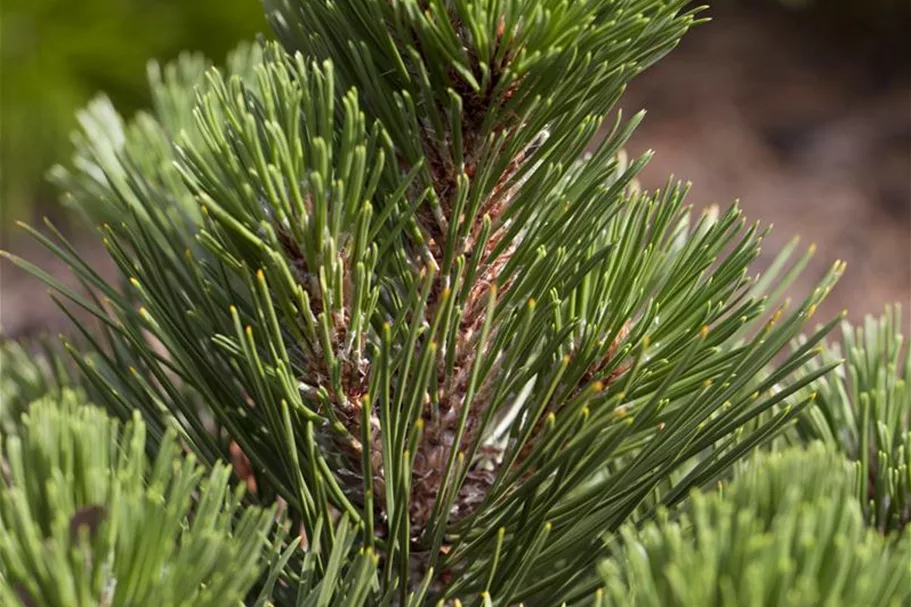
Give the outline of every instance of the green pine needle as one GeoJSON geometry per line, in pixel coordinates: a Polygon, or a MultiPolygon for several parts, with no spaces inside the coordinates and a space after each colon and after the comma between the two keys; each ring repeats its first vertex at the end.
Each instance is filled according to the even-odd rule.
{"type": "Polygon", "coordinates": [[[911,554],[911,534],[905,532],[900,538],[884,539],[865,526],[859,503],[852,499],[854,476],[842,458],[816,444],[806,450],[796,449],[757,458],[729,485],[713,494],[695,493],[686,512],[676,520],[663,511],[656,522],[649,522],[640,530],[626,526],[621,534],[623,544],[614,557],[599,565],[605,583],[592,604],[603,606],[647,605],[709,607],[716,605],[866,605],[899,606],[911,599],[911,590],[906,582],[911,554]]]}
{"type": "Polygon", "coordinates": [[[192,456],[182,458],[173,432],[165,436],[152,460],[147,457],[146,430],[138,414],[123,427],[99,409],[83,405],[75,394],[66,390],[59,398],[45,397],[29,406],[15,432],[3,434],[3,458],[8,470],[0,487],[0,594],[4,605],[48,606],[101,605],[225,605],[239,602],[257,580],[265,564],[262,549],[274,515],[273,511],[241,506],[241,494],[229,488],[230,469],[222,464],[205,474],[192,456]]]}

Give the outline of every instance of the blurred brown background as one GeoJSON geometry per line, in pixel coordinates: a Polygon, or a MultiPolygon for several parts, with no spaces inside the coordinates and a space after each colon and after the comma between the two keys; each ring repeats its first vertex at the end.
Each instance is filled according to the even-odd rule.
{"type": "Polygon", "coordinates": [[[629,149],[632,154],[652,148],[657,153],[641,178],[646,187],[661,187],[670,173],[693,183],[689,200],[697,205],[716,203],[724,207],[738,198],[747,218],[775,225],[762,250],[765,263],[796,234],[804,248],[815,241],[818,249],[797,290],[805,293],[837,258],[848,262],[846,273],[820,312],[820,321],[847,307],[851,320],[861,320],[865,314],[879,314],[887,303],[905,303],[905,330],[911,309],[911,98],[911,3],[834,1],[797,11],[765,2],[716,4],[709,12],[713,20],[693,30],[680,47],[634,82],[621,104],[630,110],[646,108],[648,112],[629,149]],[[864,8],[857,15],[849,7],[864,8]]]}
{"type": "MultiPolygon", "coordinates": [[[[640,180],[647,188],[660,187],[670,173],[694,183],[689,199],[698,206],[740,200],[748,219],[776,224],[762,254],[764,264],[795,234],[802,235],[804,247],[814,241],[819,248],[799,287],[809,288],[836,258],[848,261],[848,271],[818,317],[832,316],[845,307],[855,321],[869,313],[878,314],[888,302],[908,303],[911,286],[911,38],[911,4],[906,0],[820,0],[809,6],[793,7],[785,0],[718,0],[708,13],[714,20],[693,30],[678,49],[632,84],[621,104],[628,112],[647,107],[648,115],[628,148],[633,155],[650,148],[658,152],[640,180]]],[[[40,284],[4,263],[0,269],[0,325],[7,337],[59,330],[67,325],[40,284]]],[[[3,245],[62,275],[65,270],[54,259],[8,229],[10,212],[5,198],[5,218],[0,223],[3,245]]],[[[103,269],[110,267],[91,236],[77,231],[72,236],[103,269]]],[[[61,160],[69,153],[65,146],[58,151],[61,160]]],[[[9,174],[8,158],[4,158],[4,174],[9,174]]]]}

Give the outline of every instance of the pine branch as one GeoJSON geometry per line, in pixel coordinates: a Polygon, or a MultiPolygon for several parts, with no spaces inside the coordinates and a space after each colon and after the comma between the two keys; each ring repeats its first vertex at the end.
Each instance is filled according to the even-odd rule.
{"type": "Polygon", "coordinates": [[[276,600],[381,604],[559,604],[569,596],[593,596],[598,584],[592,565],[606,553],[601,537],[683,501],[692,488],[713,484],[750,451],[780,433],[813,399],[802,389],[834,364],[805,369],[833,320],[786,357],[781,350],[797,336],[844,268],[837,262],[811,295],[790,310],[771,283],[787,283],[806,263],[786,249],[767,276],[750,276],[766,230],[746,223],[737,207],[693,217],[680,183],[655,192],[641,192],[634,182],[648,156],[629,161],[621,150],[639,119],[620,121],[592,154],[581,156],[628,80],[671,48],[696,17],[675,1],[347,2],[277,2],[271,15],[285,44],[251,49],[225,73],[188,59],[152,75],[157,114],[125,123],[100,104],[85,117],[78,174],[59,176],[89,220],[98,227],[122,280],[108,284],[56,231],[30,233],[67,262],[91,294],[84,298],[22,259],[12,260],[47,281],[64,307],[76,305],[102,320],[100,334],[79,327],[85,346],[66,344],[93,399],[123,420],[141,414],[156,450],[175,432],[204,466],[219,469],[228,461],[262,504],[279,503],[308,545],[302,556],[281,530],[272,553],[276,600]]]}

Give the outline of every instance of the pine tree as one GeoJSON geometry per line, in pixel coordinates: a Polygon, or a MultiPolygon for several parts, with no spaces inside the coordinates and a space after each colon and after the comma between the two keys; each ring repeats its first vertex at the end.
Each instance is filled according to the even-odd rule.
{"type": "Polygon", "coordinates": [[[629,160],[621,150],[641,116],[623,120],[613,107],[629,80],[673,48],[699,15],[679,0],[453,0],[290,0],[265,3],[279,42],[243,46],[220,71],[191,56],[150,72],[155,112],[124,121],[102,97],[82,113],[73,172],[53,172],[71,205],[98,229],[122,280],[108,282],[50,225],[31,234],[67,262],[89,293],[75,292],[23,259],[12,259],[48,282],[63,310],[94,315],[97,327],[84,323],[41,363],[24,364],[1,388],[17,398],[3,412],[4,455],[19,468],[3,480],[0,515],[6,534],[0,571],[4,600],[26,604],[137,604],[366,605],[561,605],[608,599],[598,565],[635,545],[633,528],[687,509],[691,492],[730,478],[755,448],[808,437],[794,421],[812,419],[813,382],[839,365],[817,347],[838,319],[811,330],[809,320],[844,268],[839,261],[805,300],[791,307],[782,295],[806,262],[788,247],[762,275],[752,269],[766,229],[745,222],[738,207],[696,215],[684,202],[687,187],[672,181],[658,192],[642,191],[635,179],[648,157],[629,160]],[[172,525],[151,543],[148,518],[163,507],[172,525]],[[585,151],[607,119],[615,125],[591,152],[585,151]],[[30,566],[62,573],[29,582],[30,566]],[[200,558],[196,577],[182,573],[200,558]],[[69,437],[57,447],[47,436],[69,437]]]}

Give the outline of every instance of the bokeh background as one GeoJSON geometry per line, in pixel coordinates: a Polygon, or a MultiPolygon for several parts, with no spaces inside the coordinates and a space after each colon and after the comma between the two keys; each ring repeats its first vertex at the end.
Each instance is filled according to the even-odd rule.
{"type": "MultiPolygon", "coordinates": [[[[855,320],[894,301],[909,303],[911,292],[911,0],[715,0],[706,14],[713,20],[693,30],[678,49],[632,84],[620,105],[629,113],[647,107],[648,115],[628,147],[632,155],[651,149],[657,153],[640,180],[646,188],[661,187],[670,174],[693,182],[690,199],[697,207],[739,201],[749,219],[775,224],[761,261],[768,261],[793,235],[800,234],[806,246],[815,241],[818,250],[797,290],[806,289],[836,259],[848,260],[848,271],[821,313],[829,316],[846,307],[855,320]]],[[[128,116],[149,103],[144,72],[148,59],[167,61],[184,49],[198,51],[218,62],[238,43],[266,30],[258,0],[1,0],[0,15],[0,245],[65,278],[67,270],[14,227],[17,220],[34,223],[49,215],[103,272],[111,270],[93,235],[66,216],[45,176],[47,168],[70,157],[69,134],[76,125],[75,112],[101,90],[128,116]]],[[[0,266],[0,335],[15,337],[66,330],[67,322],[48,297],[44,286],[4,262],[0,266]]]]}

